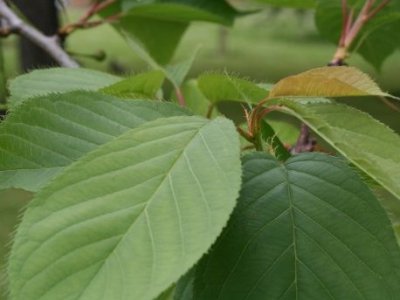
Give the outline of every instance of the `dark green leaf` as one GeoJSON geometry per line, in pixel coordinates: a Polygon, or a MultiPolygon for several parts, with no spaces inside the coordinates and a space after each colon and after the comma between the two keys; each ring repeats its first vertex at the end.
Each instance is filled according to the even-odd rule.
{"type": "Polygon", "coordinates": [[[373,118],[369,115],[356,109],[322,98],[311,98],[303,99],[297,98],[295,99],[281,99],[276,101],[282,106],[282,111],[286,112],[293,115],[305,123],[314,131],[340,153],[369,176],[400,199],[400,157],[399,153],[400,145],[400,136],[388,127],[373,118]]]}
{"type": "Polygon", "coordinates": [[[345,299],[358,300],[396,299],[400,293],[400,252],[388,219],[384,211],[368,188],[345,163],[336,158],[321,154],[306,154],[293,157],[283,165],[272,157],[262,153],[254,153],[245,157],[243,162],[244,180],[238,204],[225,230],[211,251],[202,262],[196,273],[194,299],[247,300],[282,299],[345,299]]]}

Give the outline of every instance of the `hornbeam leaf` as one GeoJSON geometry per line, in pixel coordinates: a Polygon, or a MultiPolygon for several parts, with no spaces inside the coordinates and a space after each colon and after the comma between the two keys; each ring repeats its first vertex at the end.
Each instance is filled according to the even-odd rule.
{"type": "Polygon", "coordinates": [[[186,111],[173,104],[144,101],[128,101],[92,92],[73,92],[64,94],[55,94],[28,100],[14,109],[0,125],[0,190],[13,187],[33,191],[37,191],[65,167],[99,146],[113,139],[130,129],[157,118],[170,116],[187,115],[186,111]]]}
{"type": "Polygon", "coordinates": [[[400,292],[400,254],[389,219],[370,190],[344,161],[322,154],[304,154],[291,158],[284,165],[265,153],[254,153],[244,157],[243,168],[243,184],[238,204],[227,226],[219,239],[197,269],[194,281],[194,300],[218,299],[222,300],[307,299],[347,299],[358,300],[397,299],[400,292]]]}
{"type": "Polygon", "coordinates": [[[10,292],[12,300],[79,300],[118,299],[152,300],[168,288],[193,266],[213,243],[224,227],[236,203],[241,181],[241,169],[239,140],[233,122],[220,118],[211,121],[197,117],[172,117],[149,122],[128,132],[87,155],[71,166],[39,193],[29,205],[17,233],[12,250],[9,267],[10,292]]]}
{"type": "Polygon", "coordinates": [[[312,98],[304,99],[294,98],[296,99],[281,99],[276,102],[283,105],[282,110],[295,116],[306,124],[326,141],[355,165],[367,174],[374,180],[400,199],[400,157],[399,153],[400,145],[400,136],[391,129],[373,118],[369,115],[356,109],[325,99],[312,98]]]}
{"type": "Polygon", "coordinates": [[[87,91],[94,91],[122,80],[122,78],[105,73],[87,69],[61,68],[48,69],[36,70],[27,74],[22,75],[13,80],[11,80],[9,85],[10,95],[9,104],[12,108],[20,104],[27,99],[35,97],[47,95],[53,93],[64,93],[78,90],[87,91]]]}
{"type": "Polygon", "coordinates": [[[314,69],[292,76],[283,79],[276,84],[272,89],[270,93],[270,98],[287,96],[316,97],[336,97],[359,96],[375,96],[394,97],[382,91],[374,81],[366,74],[353,67],[323,67],[314,69]]]}

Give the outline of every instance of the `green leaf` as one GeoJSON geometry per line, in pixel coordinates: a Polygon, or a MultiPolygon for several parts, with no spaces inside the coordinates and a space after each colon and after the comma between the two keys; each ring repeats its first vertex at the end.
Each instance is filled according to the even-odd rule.
{"type": "Polygon", "coordinates": [[[291,155],[290,154],[281,141],[280,137],[278,136],[272,127],[267,121],[263,120],[262,119],[260,123],[261,131],[261,137],[265,142],[267,145],[269,152],[270,153],[274,155],[278,160],[283,161],[289,159],[291,155]]]}
{"type": "Polygon", "coordinates": [[[170,62],[182,36],[192,21],[204,21],[218,23],[226,25],[232,25],[234,18],[239,14],[226,0],[166,0],[140,1],[122,0],[122,8],[126,13],[118,26],[125,32],[126,36],[130,39],[134,49],[143,58],[149,61],[149,57],[160,65],[166,65],[170,62]]]}
{"type": "Polygon", "coordinates": [[[27,99],[35,97],[42,96],[52,93],[62,93],[79,90],[90,91],[94,91],[122,80],[122,78],[105,73],[87,69],[79,68],[80,69],[70,68],[55,68],[51,69],[36,70],[24,75],[19,76],[15,79],[10,81],[9,87],[10,93],[9,103],[12,108],[20,104],[27,99]]]}
{"type": "Polygon", "coordinates": [[[130,42],[129,44],[140,57],[148,62],[148,55],[159,64],[164,65],[169,63],[173,56],[180,40],[187,28],[189,24],[187,23],[168,21],[161,20],[154,18],[149,18],[138,16],[128,15],[121,20],[120,25],[126,36],[130,42]]]}
{"type": "Polygon", "coordinates": [[[321,154],[304,154],[291,158],[284,166],[272,157],[263,153],[254,153],[244,158],[243,167],[244,174],[241,195],[237,206],[226,228],[211,251],[202,262],[196,272],[194,300],[227,299],[231,300],[242,299],[254,300],[263,299],[372,299],[397,299],[400,292],[400,253],[389,221],[384,211],[368,188],[345,163],[336,158],[321,154]]]}
{"type": "Polygon", "coordinates": [[[29,100],[18,106],[0,125],[0,190],[12,187],[25,189],[31,191],[37,191],[66,166],[77,160],[83,155],[106,143],[125,132],[146,122],[162,117],[181,115],[187,115],[186,111],[179,108],[173,104],[144,101],[126,101],[93,92],[73,92],[59,95],[55,94],[29,100]]]}
{"type": "Polygon", "coordinates": [[[198,79],[198,86],[205,96],[213,103],[224,100],[239,101],[239,102],[256,103],[264,99],[268,96],[268,91],[265,89],[252,82],[232,76],[219,74],[203,74],[198,79]]]}
{"type": "Polygon", "coordinates": [[[268,122],[273,129],[276,133],[280,140],[285,144],[289,145],[293,145],[297,142],[300,132],[299,126],[296,126],[293,124],[283,120],[274,120],[276,119],[270,120],[268,118],[268,122]]]}
{"type": "Polygon", "coordinates": [[[236,203],[241,181],[241,169],[238,137],[232,122],[222,118],[212,121],[196,117],[172,117],[149,122],[128,132],[87,155],[66,170],[49,185],[41,191],[29,205],[15,238],[9,266],[11,300],[120,299],[152,300],[168,288],[193,266],[213,243],[224,227],[236,203]]]}
{"type": "Polygon", "coordinates": [[[184,83],[181,89],[185,99],[186,105],[193,113],[197,115],[206,116],[212,104],[202,93],[198,86],[197,80],[192,79],[184,83]]]}
{"type": "Polygon", "coordinates": [[[351,107],[333,102],[326,99],[284,99],[278,100],[279,104],[283,105],[282,111],[286,112],[295,116],[307,125],[339,152],[373,179],[400,199],[400,157],[399,153],[400,145],[400,136],[385,125],[376,120],[367,114],[351,107]]]}
{"type": "Polygon", "coordinates": [[[288,7],[303,8],[312,8],[316,6],[316,1],[318,0],[256,0],[256,2],[276,6],[288,7]]]}
{"type": "Polygon", "coordinates": [[[196,269],[196,266],[195,266],[177,282],[176,287],[174,298],[174,300],[193,300],[194,277],[196,269]]]}
{"type": "MultiPolygon", "coordinates": [[[[398,29],[400,25],[400,5],[398,1],[391,1],[386,8],[381,11],[370,21],[364,26],[351,50],[360,54],[370,63],[379,70],[388,56],[394,53],[400,42],[400,33],[398,29]]],[[[316,24],[320,34],[333,43],[338,44],[339,39],[342,28],[342,8],[340,0],[318,0],[318,4],[316,12],[316,24]]],[[[365,1],[351,1],[350,4],[358,13],[365,1]]],[[[382,1],[377,1],[376,5],[382,1]]]]}
{"type": "Polygon", "coordinates": [[[146,98],[155,99],[157,93],[161,88],[165,78],[163,72],[159,71],[151,71],[144,73],[135,75],[124,80],[118,82],[109,86],[103,88],[99,91],[106,94],[115,96],[121,98],[135,98],[142,97],[146,98]]]}
{"type": "Polygon", "coordinates": [[[344,67],[346,66],[336,67],[331,67],[324,67],[312,69],[305,72],[287,77],[279,81],[272,89],[269,96],[272,98],[285,96],[316,97],[338,97],[361,96],[379,96],[396,98],[382,91],[379,87],[368,75],[353,67],[344,67]]]}
{"type": "Polygon", "coordinates": [[[160,0],[140,1],[122,0],[122,9],[132,15],[136,16],[153,18],[177,22],[181,22],[202,21],[220,23],[226,25],[232,25],[234,19],[239,13],[225,0],[160,0]]]}

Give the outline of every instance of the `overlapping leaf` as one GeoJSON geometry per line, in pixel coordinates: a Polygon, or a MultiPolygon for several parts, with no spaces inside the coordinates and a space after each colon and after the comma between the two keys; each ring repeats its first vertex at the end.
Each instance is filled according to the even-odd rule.
{"type": "Polygon", "coordinates": [[[192,21],[202,21],[213,22],[228,25],[232,25],[234,19],[239,13],[225,0],[160,0],[140,1],[120,0],[122,9],[125,14],[119,25],[133,45],[136,52],[141,53],[141,58],[146,57],[140,52],[144,51],[159,64],[164,65],[169,63],[182,36],[192,21]],[[137,46],[141,48],[138,52],[137,46]]]}
{"type": "Polygon", "coordinates": [[[120,135],[130,129],[149,121],[162,117],[187,114],[187,112],[172,104],[143,101],[126,101],[93,92],[73,92],[64,94],[55,94],[29,100],[18,106],[0,126],[0,189],[13,187],[36,191],[64,168],[88,152],[120,135]]]}
{"type": "Polygon", "coordinates": [[[213,103],[224,100],[252,103],[257,103],[268,96],[268,90],[256,85],[255,83],[232,76],[220,74],[203,74],[198,79],[198,86],[205,96],[213,103]]]}
{"type": "Polygon", "coordinates": [[[279,104],[283,105],[282,110],[294,115],[310,127],[333,147],[372,178],[400,199],[400,157],[399,153],[400,145],[400,136],[386,126],[365,113],[345,105],[332,102],[326,99],[311,98],[307,99],[298,99],[284,99],[278,100],[279,104]]]}
{"type": "Polygon", "coordinates": [[[9,274],[12,300],[119,299],[152,300],[178,280],[203,254],[211,245],[220,233],[235,205],[240,188],[241,170],[238,138],[232,122],[221,118],[211,121],[196,117],[172,117],[149,122],[130,131],[92,152],[67,169],[49,185],[38,194],[28,207],[15,239],[10,260],[9,274]]]}
{"type": "Polygon", "coordinates": [[[100,90],[103,93],[115,96],[122,98],[148,98],[152,99],[156,98],[156,94],[161,88],[165,78],[163,72],[159,71],[151,71],[144,73],[135,75],[131,77],[113,84],[105,87],[100,90]]]}
{"type": "Polygon", "coordinates": [[[278,82],[272,89],[269,96],[272,98],[275,97],[289,96],[316,97],[337,97],[360,96],[391,96],[381,90],[375,82],[366,74],[353,67],[324,67],[320,68],[312,69],[302,73],[285,78],[278,82]]]}
{"type": "Polygon", "coordinates": [[[46,69],[38,70],[19,76],[15,79],[10,81],[9,87],[10,93],[10,99],[9,104],[11,107],[15,107],[27,99],[52,93],[61,93],[79,90],[88,91],[94,91],[122,80],[122,78],[109,74],[87,69],[79,68],[80,69],[68,68],[54,68],[52,69],[46,69]]]}
{"type": "Polygon", "coordinates": [[[387,216],[369,189],[345,163],[336,158],[320,154],[308,154],[296,156],[283,165],[272,157],[262,153],[254,153],[245,157],[243,162],[244,178],[239,202],[225,230],[211,251],[205,258],[197,269],[194,281],[194,299],[201,300],[218,299],[222,300],[305,299],[348,299],[357,300],[396,299],[400,292],[400,252],[387,216]]]}

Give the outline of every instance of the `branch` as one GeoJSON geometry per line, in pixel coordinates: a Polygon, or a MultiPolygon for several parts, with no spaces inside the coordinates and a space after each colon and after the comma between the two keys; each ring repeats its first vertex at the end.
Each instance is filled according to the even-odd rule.
{"type": "Polygon", "coordinates": [[[79,65],[72,59],[69,56],[60,46],[56,37],[50,37],[46,36],[42,33],[33,27],[23,22],[7,5],[4,0],[0,0],[0,18],[4,19],[8,24],[9,29],[13,32],[17,33],[31,41],[48,53],[60,66],[65,67],[79,67],[79,65]]]}

